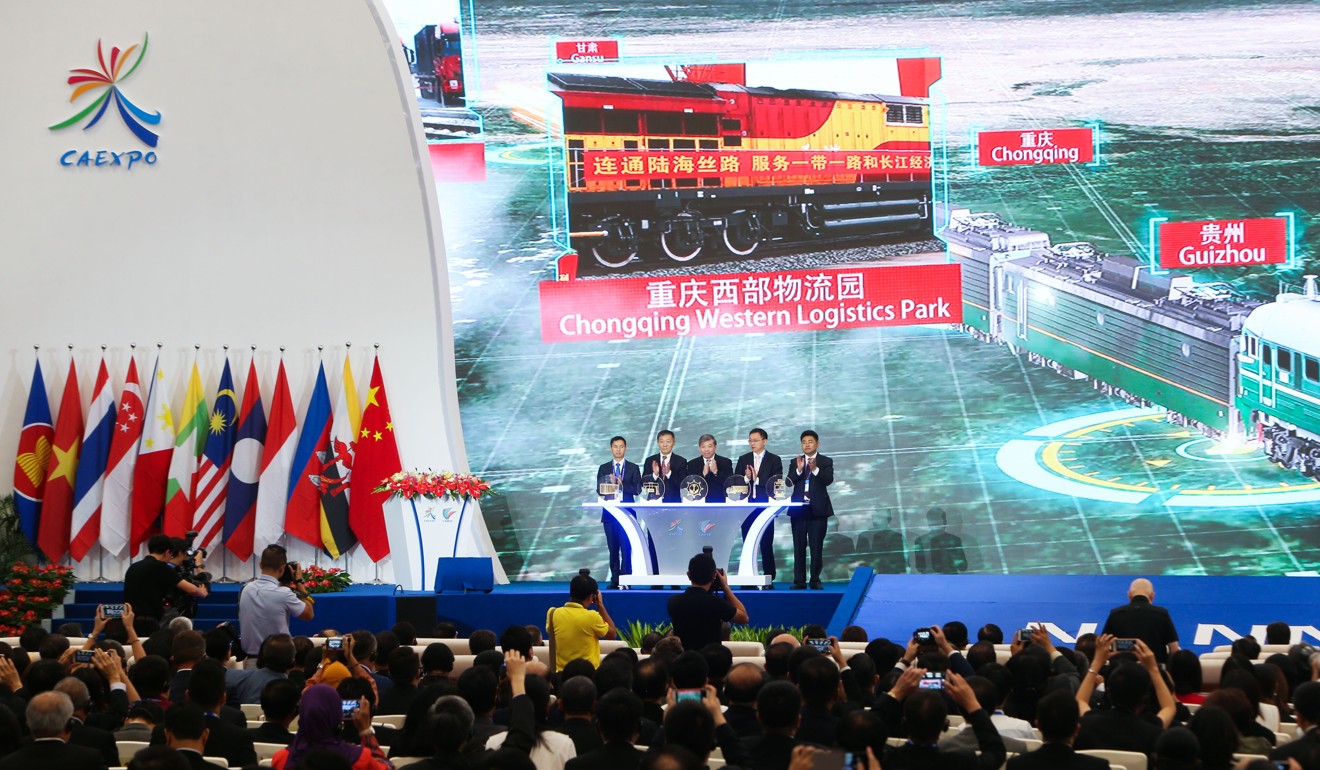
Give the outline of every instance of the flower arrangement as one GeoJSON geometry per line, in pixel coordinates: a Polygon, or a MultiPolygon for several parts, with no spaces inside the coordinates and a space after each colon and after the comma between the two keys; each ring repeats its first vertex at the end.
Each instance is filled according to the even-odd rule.
{"type": "Polygon", "coordinates": [[[349,573],[338,568],[325,569],[317,566],[308,566],[303,569],[303,584],[306,591],[311,594],[342,592],[353,583],[349,573]]]}
{"type": "Polygon", "coordinates": [[[396,473],[384,480],[374,491],[389,493],[391,497],[400,497],[410,500],[418,497],[435,499],[447,497],[455,501],[480,498],[483,494],[491,495],[496,494],[487,483],[475,475],[450,472],[412,471],[396,473]]]}
{"type": "Polygon", "coordinates": [[[18,636],[27,626],[38,624],[42,620],[50,617],[54,610],[62,605],[64,598],[76,580],[71,567],[57,564],[33,565],[21,560],[0,568],[0,584],[3,588],[0,598],[0,636],[18,636]]]}

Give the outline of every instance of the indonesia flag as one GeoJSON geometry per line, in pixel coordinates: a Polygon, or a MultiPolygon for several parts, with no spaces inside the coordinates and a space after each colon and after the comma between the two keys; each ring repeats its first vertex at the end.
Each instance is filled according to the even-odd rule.
{"type": "Polygon", "coordinates": [[[277,543],[285,531],[285,514],[289,501],[290,472],[295,449],[296,418],[284,365],[281,359],[271,406],[259,478],[253,539],[254,549],[277,543]]]}
{"type": "Polygon", "coordinates": [[[116,410],[109,382],[108,372],[103,355],[100,365],[88,414],[76,477],[71,526],[72,539],[69,550],[74,561],[81,561],[96,543],[100,535],[105,474],[116,421],[116,410]]]}
{"type": "Polygon", "coordinates": [[[224,541],[227,548],[240,559],[246,561],[253,553],[260,470],[267,427],[254,359],[250,364],[244,391],[231,466],[224,520],[224,541]]]}
{"type": "Polygon", "coordinates": [[[174,416],[169,406],[169,388],[165,374],[161,367],[159,351],[151,379],[144,414],[144,425],[137,450],[137,459],[132,476],[130,554],[136,553],[148,537],[160,531],[160,519],[165,506],[165,494],[176,433],[174,416]]]}
{"type": "Polygon", "coordinates": [[[200,533],[197,546],[212,549],[215,538],[220,534],[224,521],[228,477],[233,455],[237,407],[230,365],[226,358],[208,425],[208,434],[200,464],[195,477],[195,504],[192,528],[200,533]]]}
{"type": "Polygon", "coordinates": [[[39,360],[35,366],[34,376],[26,407],[22,431],[19,438],[14,477],[14,505],[24,537],[35,546],[54,434],[50,406],[39,360]]]}
{"type": "Polygon", "coordinates": [[[322,457],[328,454],[331,425],[331,405],[324,365],[320,364],[312,396],[302,423],[302,431],[294,453],[289,482],[289,499],[287,507],[286,529],[289,534],[319,548],[323,545],[321,525],[321,485],[322,457]]]}
{"type": "Polygon", "coordinates": [[[52,442],[52,457],[47,472],[42,514],[38,528],[38,546],[49,561],[59,561],[69,548],[70,519],[73,507],[75,479],[83,430],[83,415],[75,365],[71,360],[52,442]]]}
{"type": "Polygon", "coordinates": [[[121,556],[128,543],[130,535],[130,496],[140,437],[143,433],[144,413],[135,359],[131,358],[114,428],[105,477],[104,498],[101,515],[101,545],[110,555],[121,556]]]}
{"type": "Polygon", "coordinates": [[[192,525],[194,505],[194,477],[198,461],[207,436],[208,414],[198,368],[194,363],[185,397],[184,405],[171,458],[167,484],[162,532],[172,537],[182,537],[192,525]]]}

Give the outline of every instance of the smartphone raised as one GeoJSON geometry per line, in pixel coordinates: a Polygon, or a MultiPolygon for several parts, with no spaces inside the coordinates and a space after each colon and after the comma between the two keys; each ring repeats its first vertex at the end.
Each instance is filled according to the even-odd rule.
{"type": "Polygon", "coordinates": [[[934,638],[933,631],[929,628],[918,628],[914,633],[913,637],[917,642],[922,644],[931,643],[934,638]]]}
{"type": "Polygon", "coordinates": [[[1032,641],[1032,629],[1020,629],[1017,633],[1017,641],[1024,643],[1032,641]]]}
{"type": "Polygon", "coordinates": [[[94,659],[94,650],[76,650],[74,658],[76,663],[82,664],[93,663],[94,659]]]}
{"type": "Polygon", "coordinates": [[[342,720],[347,722],[352,720],[354,714],[359,706],[359,701],[355,699],[346,699],[341,701],[342,720]]]}
{"type": "Polygon", "coordinates": [[[941,690],[945,689],[945,677],[944,672],[934,671],[929,671],[921,677],[918,686],[919,689],[933,690],[941,690]]]}
{"type": "Polygon", "coordinates": [[[704,691],[700,689],[678,689],[675,695],[676,702],[691,701],[701,702],[704,697],[704,691]]]}
{"type": "Polygon", "coordinates": [[[811,756],[812,761],[811,770],[856,770],[858,761],[856,754],[836,749],[818,749],[811,756]]]}
{"type": "Polygon", "coordinates": [[[1137,639],[1122,638],[1120,639],[1115,639],[1111,647],[1112,652],[1135,652],[1137,639]]]}
{"type": "Polygon", "coordinates": [[[115,618],[122,617],[124,608],[124,604],[107,604],[102,606],[102,615],[106,618],[115,618]]]}
{"type": "Polygon", "coordinates": [[[325,644],[327,649],[342,649],[343,645],[343,637],[335,637],[327,640],[325,644]]]}
{"type": "Polygon", "coordinates": [[[831,644],[829,638],[813,637],[803,639],[804,644],[823,654],[831,654],[831,644]]]}

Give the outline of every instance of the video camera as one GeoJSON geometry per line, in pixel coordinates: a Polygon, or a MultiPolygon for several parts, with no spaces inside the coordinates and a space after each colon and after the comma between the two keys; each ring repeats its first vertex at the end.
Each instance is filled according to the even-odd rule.
{"type": "Polygon", "coordinates": [[[279,578],[279,584],[287,586],[291,585],[295,582],[297,570],[301,567],[298,562],[294,561],[286,562],[285,568],[279,578]]]}
{"type": "MultiPolygon", "coordinates": [[[[183,560],[179,565],[179,577],[191,583],[209,588],[213,577],[211,573],[198,570],[198,554],[204,560],[208,554],[205,548],[193,548],[194,544],[199,532],[191,529],[184,536],[183,560]]],[[[173,608],[180,616],[195,617],[197,606],[197,599],[177,589],[166,601],[167,610],[173,608]]]]}

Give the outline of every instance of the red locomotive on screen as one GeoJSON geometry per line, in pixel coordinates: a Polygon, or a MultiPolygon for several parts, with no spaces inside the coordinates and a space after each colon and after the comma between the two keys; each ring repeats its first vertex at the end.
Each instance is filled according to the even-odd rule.
{"type": "Polygon", "coordinates": [[[742,65],[688,67],[670,81],[551,72],[551,91],[562,100],[570,233],[601,266],[619,268],[657,251],[673,261],[686,262],[713,248],[743,258],[769,240],[808,240],[820,236],[907,232],[929,235],[931,178],[929,110],[926,98],[743,86],[742,65]]]}
{"type": "Polygon", "coordinates": [[[435,100],[446,106],[463,106],[465,102],[461,31],[458,22],[447,22],[439,24],[424,26],[414,37],[416,55],[414,65],[415,73],[423,98],[435,100]]]}

